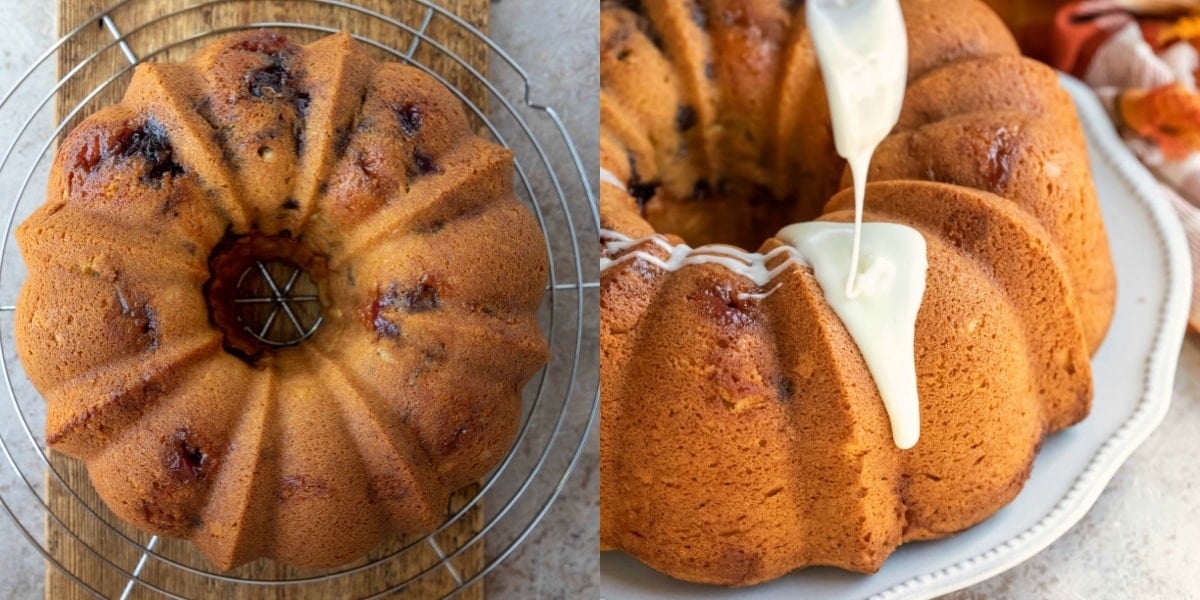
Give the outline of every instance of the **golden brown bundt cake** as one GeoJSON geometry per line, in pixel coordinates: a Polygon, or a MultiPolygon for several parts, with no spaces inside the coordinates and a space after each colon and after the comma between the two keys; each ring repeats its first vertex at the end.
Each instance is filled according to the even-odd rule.
{"type": "Polygon", "coordinates": [[[47,400],[46,436],[50,447],[85,461],[92,482],[108,506],[124,520],[155,534],[189,538],[220,569],[266,556],[300,566],[332,566],[358,558],[389,532],[428,532],[445,520],[449,494],[484,475],[508,452],[520,420],[522,387],[547,360],[547,347],[534,318],[545,289],[547,265],[536,221],[513,194],[511,153],[473,135],[463,108],[448,89],[412,67],[374,61],[345,33],[302,47],[272,32],[253,31],[222,38],[182,64],[140,64],[122,102],[89,117],[64,139],[53,165],[46,202],[16,232],[29,272],[17,306],[17,348],[26,372],[47,400]],[[237,277],[255,261],[280,260],[306,270],[319,287],[323,321],[312,337],[295,346],[276,348],[245,332],[234,311],[237,277]]]}
{"type": "Polygon", "coordinates": [[[825,91],[805,23],[803,4],[758,0],[646,0],[602,4],[601,131],[601,547],[625,551],[677,579],[746,586],[813,564],[873,573],[903,541],[939,538],[966,529],[995,513],[1020,491],[1044,436],[1086,417],[1093,394],[1089,360],[1111,320],[1116,286],[1075,109],[1051,70],[1023,58],[1002,23],[979,1],[900,0],[909,37],[909,85],[899,123],[875,154],[867,187],[865,220],[909,225],[925,238],[928,262],[925,292],[917,318],[914,350],[920,406],[920,440],[909,450],[897,448],[882,400],[858,346],[828,303],[813,273],[773,232],[795,221],[853,221],[853,195],[839,187],[846,164],[835,152],[825,91]]]}
{"type": "MultiPolygon", "coordinates": [[[[1110,260],[1095,260],[1110,254],[1090,175],[1084,139],[1070,99],[1051,68],[1023,57],[999,56],[960,61],[935,70],[915,81],[909,88],[897,129],[876,151],[869,174],[869,180],[916,179],[951,183],[988,191],[1009,199],[1039,220],[1059,246],[1071,277],[1090,349],[1095,352],[1105,336],[1115,301],[1115,282],[1110,260]]],[[[843,178],[842,188],[851,185],[848,172],[843,178]]]]}

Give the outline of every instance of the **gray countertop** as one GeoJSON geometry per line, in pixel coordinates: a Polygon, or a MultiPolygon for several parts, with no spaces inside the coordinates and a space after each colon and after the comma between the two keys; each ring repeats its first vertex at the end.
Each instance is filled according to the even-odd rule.
{"type": "Polygon", "coordinates": [[[1200,470],[1200,337],[1190,333],[1184,341],[1175,381],[1172,402],[1165,420],[1118,471],[1089,513],[1065,535],[1042,552],[1013,569],[973,587],[947,596],[955,600],[980,600],[998,598],[1092,599],[1097,598],[1147,599],[1170,598],[1175,599],[1200,598],[1200,470]]]}

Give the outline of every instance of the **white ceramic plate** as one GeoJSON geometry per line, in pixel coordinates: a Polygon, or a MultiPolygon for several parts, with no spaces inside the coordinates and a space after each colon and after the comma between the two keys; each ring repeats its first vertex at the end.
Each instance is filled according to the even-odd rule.
{"type": "Polygon", "coordinates": [[[949,539],[903,545],[875,575],[863,576],[826,568],[806,569],[754,588],[734,590],[681,583],[655,572],[624,553],[606,552],[601,557],[601,596],[609,600],[645,600],[677,597],[759,599],[777,598],[872,599],[929,598],[971,585],[1015,566],[1051,544],[1086,514],[1121,464],[1161,421],[1167,412],[1178,355],[1185,330],[1191,287],[1190,261],[1184,234],[1170,206],[1156,191],[1157,183],[1120,141],[1099,101],[1084,84],[1064,75],[1063,84],[1074,99],[1086,132],[1094,178],[1112,247],[1119,288],[1115,317],[1105,342],[1093,360],[1095,396],[1091,415],[1082,423],[1048,438],[1022,492],[1011,504],[980,525],[949,539]]]}

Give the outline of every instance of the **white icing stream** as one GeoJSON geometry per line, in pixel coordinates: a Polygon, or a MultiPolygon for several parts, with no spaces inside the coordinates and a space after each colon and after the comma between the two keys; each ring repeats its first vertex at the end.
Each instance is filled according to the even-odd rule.
{"type": "Polygon", "coordinates": [[[603,229],[601,233],[602,244],[607,254],[616,258],[602,257],[600,263],[602,273],[613,267],[632,260],[640,260],[666,271],[676,271],[688,265],[715,264],[749,280],[759,287],[764,287],[794,264],[807,264],[793,247],[781,246],[765,254],[747,252],[736,247],[721,245],[708,245],[693,249],[686,244],[672,245],[661,234],[639,239],[633,239],[611,230],[603,229]],[[668,257],[663,259],[645,250],[626,251],[648,243],[655,245],[669,253],[668,257]],[[788,258],[772,268],[768,268],[768,264],[785,254],[788,258]]]}
{"type": "Polygon", "coordinates": [[[856,343],[875,382],[889,416],[894,442],[901,449],[911,448],[918,440],[920,427],[918,394],[914,353],[915,323],[925,289],[927,268],[926,245],[922,235],[911,227],[889,223],[862,223],[861,252],[856,274],[858,283],[852,296],[841,283],[847,271],[852,268],[851,248],[855,241],[855,225],[839,223],[811,222],[787,226],[778,232],[777,237],[795,248],[811,267],[827,301],[856,343]]]}
{"type": "Polygon", "coordinates": [[[806,3],[806,18],[826,88],[837,152],[847,161],[851,171],[855,198],[855,225],[851,259],[845,286],[847,295],[852,298],[858,293],[855,286],[861,247],[861,226],[867,173],[874,150],[890,132],[897,122],[903,102],[907,75],[907,36],[898,0],[814,0],[806,3]]]}
{"type": "MultiPolygon", "coordinates": [[[[657,234],[637,241],[607,229],[600,233],[608,257],[601,259],[601,272],[628,261],[639,260],[670,272],[696,264],[717,264],[763,288],[796,263],[811,268],[825,298],[858,347],[888,412],[894,443],[901,449],[911,448],[919,438],[920,420],[914,352],[915,323],[925,288],[927,268],[926,243],[919,232],[902,224],[862,223],[866,177],[873,151],[896,124],[903,100],[907,68],[907,38],[898,0],[811,0],[807,4],[807,20],[826,85],[837,152],[850,163],[855,195],[854,224],[817,222],[789,225],[775,234],[785,245],[763,255],[728,246],[712,245],[693,249],[685,244],[673,245],[657,234]],[[666,259],[636,247],[652,243],[667,253],[666,259]],[[773,269],[767,266],[786,255],[773,269]]],[[[625,185],[614,174],[601,169],[601,180],[624,189],[625,185]]],[[[744,298],[764,299],[779,289],[778,285],[764,292],[740,295],[744,298]]]]}
{"type": "MultiPolygon", "coordinates": [[[[710,245],[694,248],[685,244],[673,245],[658,234],[637,240],[611,230],[600,230],[606,257],[601,257],[601,272],[636,259],[671,273],[690,265],[715,264],[749,280],[760,288],[766,288],[780,275],[797,264],[811,268],[825,298],[855,341],[875,382],[889,416],[894,441],[902,450],[912,447],[919,438],[919,411],[914,354],[915,322],[925,287],[927,265],[925,240],[920,233],[906,226],[888,223],[864,223],[857,297],[851,298],[840,283],[849,267],[854,226],[847,223],[812,222],[789,225],[775,236],[786,244],[764,254],[748,252],[732,246],[710,245]],[[652,244],[667,253],[665,259],[640,246],[652,244]]],[[[779,283],[765,292],[739,295],[743,299],[764,299],[779,289],[779,283]]]]}

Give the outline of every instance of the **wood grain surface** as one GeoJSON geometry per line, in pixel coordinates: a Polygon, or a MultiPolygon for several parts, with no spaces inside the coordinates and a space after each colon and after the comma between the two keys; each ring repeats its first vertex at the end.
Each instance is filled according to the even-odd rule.
{"type": "MultiPolygon", "coordinates": [[[[139,59],[158,61],[180,61],[227,29],[254,23],[302,23],[349,31],[406,53],[414,36],[375,16],[309,1],[257,1],[204,3],[200,0],[58,0],[58,28],[64,36],[98,14],[108,11],[115,26],[128,38],[128,48],[139,59]]],[[[85,468],[76,460],[51,452],[51,463],[70,490],[49,473],[47,477],[48,514],[46,526],[47,547],[55,560],[104,597],[120,597],[129,579],[113,567],[132,572],[143,553],[128,540],[144,546],[150,537],[121,522],[105,508],[88,481],[85,468]]],[[[419,543],[399,557],[359,572],[325,581],[283,586],[256,586],[224,582],[192,573],[154,558],[147,560],[140,579],[173,595],[190,598],[275,598],[279,599],[356,598],[378,593],[416,576],[439,561],[438,552],[449,554],[462,547],[483,525],[483,508],[479,504],[436,538],[436,545],[419,543]]],[[[70,121],[66,131],[85,116],[120,99],[131,75],[125,54],[101,21],[85,25],[58,51],[59,78],[71,75],[57,96],[57,119],[70,121]]],[[[449,562],[454,572],[441,566],[432,570],[394,597],[413,598],[440,597],[456,589],[455,574],[464,581],[479,572],[484,563],[483,544],[478,541],[449,562]]],[[[482,42],[444,16],[434,14],[425,32],[482,74],[487,74],[487,48],[482,42]]],[[[412,58],[440,74],[486,111],[485,87],[463,65],[430,44],[419,43],[412,58]]],[[[428,10],[412,0],[358,0],[355,4],[419,29],[428,10]]],[[[261,579],[290,579],[319,576],[329,571],[300,570],[262,559],[225,574],[234,577],[261,579]]],[[[162,538],[154,553],[203,572],[213,569],[189,543],[162,538]]],[[[48,563],[45,598],[62,599],[89,598],[93,595],[48,563]]],[[[488,0],[437,0],[440,4],[486,33],[489,13],[488,0]]],[[[409,545],[413,540],[397,536],[354,565],[361,565],[409,545]]],[[[322,37],[325,33],[280,25],[275,29],[303,43],[322,37]]],[[[458,510],[475,494],[474,487],[452,497],[450,510],[458,510]]],[[[131,598],[160,598],[161,594],[141,584],[134,589],[131,598]]],[[[478,599],[484,596],[481,582],[464,591],[459,598],[478,599]]],[[[378,59],[397,59],[375,47],[370,50],[378,59]]]]}

